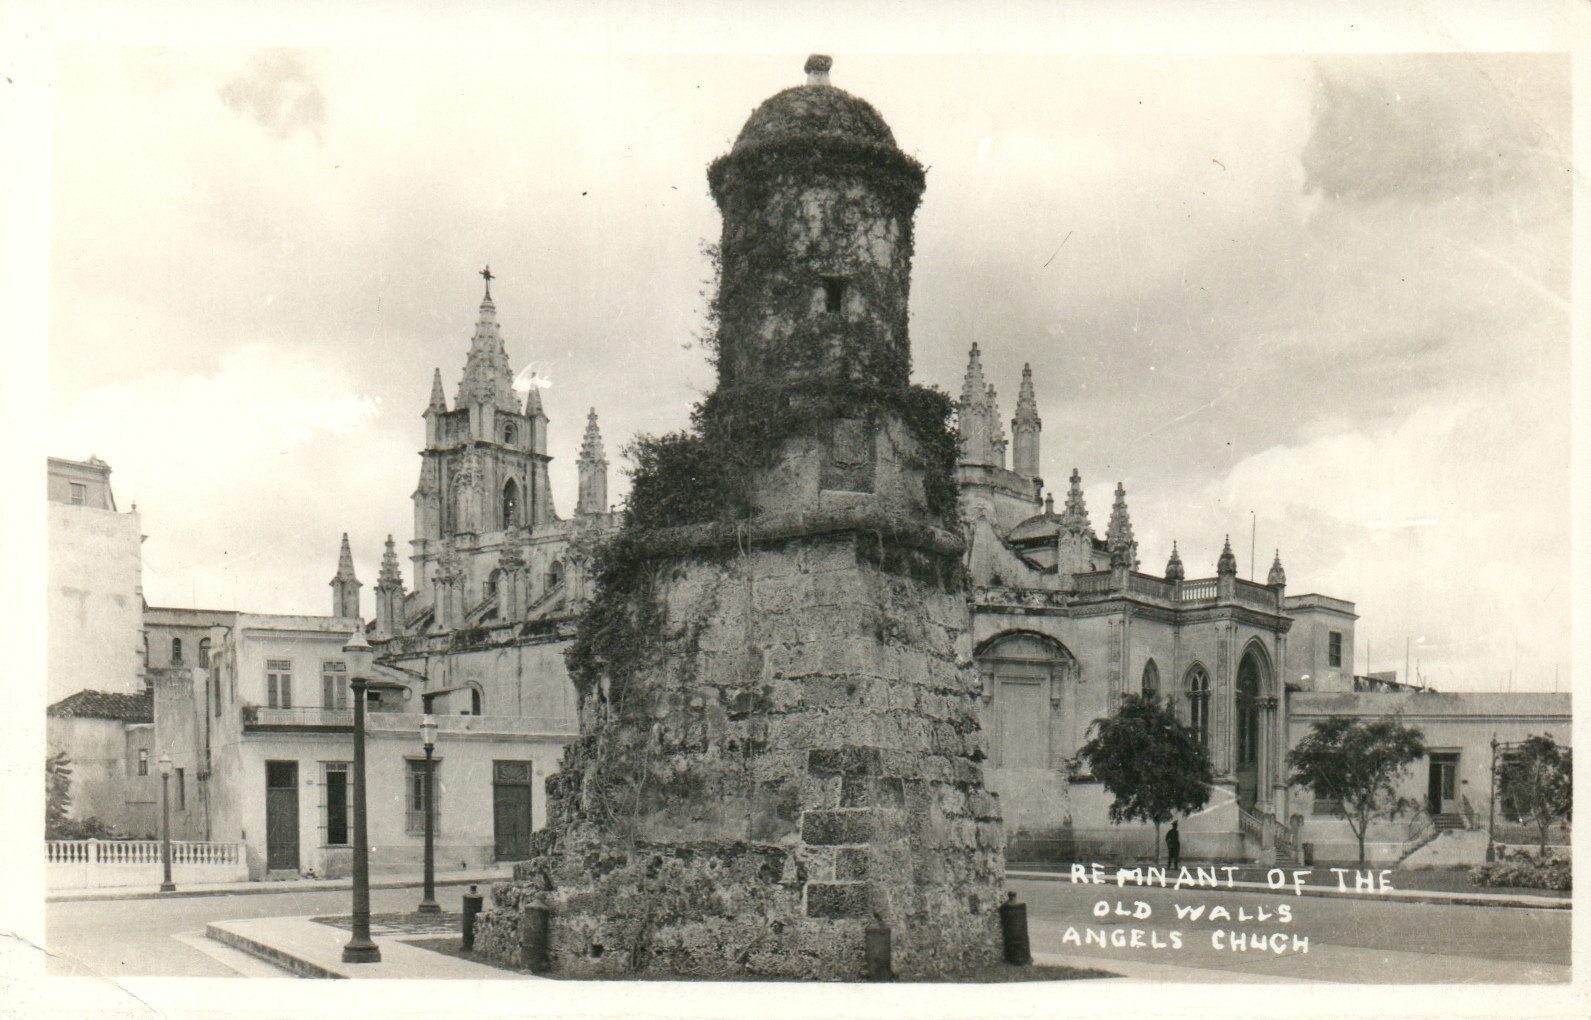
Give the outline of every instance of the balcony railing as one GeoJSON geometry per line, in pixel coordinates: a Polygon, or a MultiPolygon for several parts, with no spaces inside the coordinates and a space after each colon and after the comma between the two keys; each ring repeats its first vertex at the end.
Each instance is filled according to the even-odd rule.
{"type": "Polygon", "coordinates": [[[1197,601],[1217,598],[1218,594],[1218,579],[1211,578],[1183,582],[1181,590],[1180,602],[1197,601]]]}

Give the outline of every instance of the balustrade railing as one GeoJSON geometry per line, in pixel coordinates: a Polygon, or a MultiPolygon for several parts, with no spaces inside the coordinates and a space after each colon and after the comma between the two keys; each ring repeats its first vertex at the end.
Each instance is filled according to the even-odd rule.
{"type": "Polygon", "coordinates": [[[1278,604],[1275,590],[1255,582],[1237,579],[1234,590],[1235,600],[1241,603],[1254,606],[1259,608],[1276,609],[1278,604]]]}
{"type": "Polygon", "coordinates": [[[1173,591],[1173,587],[1171,583],[1152,576],[1139,573],[1130,573],[1128,577],[1128,589],[1133,592],[1163,599],[1171,599],[1173,591]]]}
{"type": "Polygon", "coordinates": [[[1181,589],[1180,601],[1194,601],[1217,598],[1218,593],[1218,581],[1212,578],[1184,582],[1181,589]]]}
{"type": "Polygon", "coordinates": [[[1111,576],[1109,571],[1099,571],[1097,572],[1073,574],[1074,590],[1079,594],[1093,594],[1109,592],[1111,586],[1111,576]]]}
{"type": "MultiPolygon", "coordinates": [[[[156,840],[48,840],[45,844],[46,864],[80,864],[104,866],[160,864],[162,842],[156,840]]],[[[173,840],[171,846],[172,864],[235,865],[240,863],[240,844],[173,840]]]]}

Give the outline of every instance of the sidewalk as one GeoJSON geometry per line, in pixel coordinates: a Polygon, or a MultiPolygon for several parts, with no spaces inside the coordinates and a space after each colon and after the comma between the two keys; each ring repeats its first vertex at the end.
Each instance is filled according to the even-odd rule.
{"type": "MultiPolygon", "coordinates": [[[[1567,910],[1572,908],[1572,898],[1504,893],[1482,893],[1392,889],[1385,892],[1366,893],[1340,889],[1335,886],[1305,884],[1301,888],[1301,895],[1374,901],[1387,901],[1455,905],[1567,910]]],[[[1234,881],[1228,886],[1224,869],[1219,872],[1222,881],[1217,889],[1205,886],[1184,887],[1214,892],[1226,890],[1295,895],[1292,884],[1276,889],[1264,882],[1234,881]]],[[[1007,870],[1006,879],[1071,882],[1069,871],[1007,870]]],[[[1107,883],[1098,888],[1116,888],[1115,876],[1116,866],[1105,869],[1107,883]]],[[[1129,879],[1122,888],[1129,890],[1139,887],[1129,879]]],[[[1161,888],[1157,883],[1142,888],[1161,888]]]]}
{"type": "MultiPolygon", "coordinates": [[[[170,899],[183,897],[272,894],[352,889],[351,878],[334,879],[302,879],[205,884],[179,886],[175,892],[165,893],[145,887],[133,887],[46,892],[46,903],[107,900],[170,899]]],[[[491,883],[512,879],[512,867],[479,871],[438,874],[434,882],[438,886],[449,886],[473,883],[483,885],[483,895],[491,883]]],[[[372,877],[370,889],[418,888],[424,884],[420,878],[409,875],[386,878],[372,877]]]]}
{"type": "MultiPolygon", "coordinates": [[[[479,980],[547,980],[528,973],[499,968],[407,944],[403,937],[374,932],[374,940],[380,948],[381,960],[375,963],[343,964],[342,949],[349,939],[349,931],[302,916],[211,922],[206,929],[207,937],[266,961],[299,977],[343,979],[448,979],[479,980]]],[[[426,938],[425,934],[414,934],[409,938],[426,938]]]]}

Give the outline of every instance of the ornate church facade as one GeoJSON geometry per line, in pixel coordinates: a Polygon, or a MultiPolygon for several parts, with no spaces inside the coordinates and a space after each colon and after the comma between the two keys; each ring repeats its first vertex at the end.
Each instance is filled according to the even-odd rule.
{"type": "Polygon", "coordinates": [[[1076,756],[1093,720],[1110,715],[1126,694],[1151,693],[1169,701],[1211,752],[1218,783],[1209,806],[1183,822],[1184,838],[1203,855],[1235,858],[1268,854],[1296,828],[1283,759],[1288,746],[1287,693],[1302,690],[1352,690],[1354,605],[1319,594],[1289,595],[1279,551],[1263,584],[1242,579],[1229,540],[1220,551],[1213,576],[1190,578],[1175,544],[1160,576],[1143,570],[1123,486],[1118,483],[1103,537],[1096,532],[1085,503],[1080,473],[1073,469],[1060,513],[1039,474],[1042,429],[1031,370],[1025,366],[1008,440],[994,387],[985,380],[977,344],[973,344],[958,407],[961,447],[958,477],[967,541],[974,653],[983,681],[984,728],[989,742],[988,784],[1000,793],[1011,860],[1060,858],[1101,850],[1132,854],[1154,852],[1148,826],[1113,826],[1108,819],[1109,796],[1076,756]]]}

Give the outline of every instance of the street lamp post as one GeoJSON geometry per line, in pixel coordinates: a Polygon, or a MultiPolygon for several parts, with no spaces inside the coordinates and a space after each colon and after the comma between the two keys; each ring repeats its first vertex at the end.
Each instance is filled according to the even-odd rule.
{"type": "Polygon", "coordinates": [[[173,768],[173,763],[169,756],[163,754],[157,759],[161,776],[161,834],[163,877],[159,892],[175,892],[175,886],[172,879],[169,810],[169,781],[173,768]]]}
{"type": "Polygon", "coordinates": [[[438,726],[433,716],[428,714],[423,716],[420,727],[426,762],[423,783],[424,817],[424,848],[423,852],[424,886],[423,897],[417,909],[419,913],[440,913],[440,908],[435,899],[434,890],[434,750],[438,726]]]}
{"type": "Polygon", "coordinates": [[[352,864],[352,936],[343,948],[342,959],[344,963],[375,963],[381,960],[380,950],[370,937],[370,919],[365,742],[365,721],[368,678],[366,672],[373,651],[365,637],[362,626],[358,626],[343,651],[351,658],[350,686],[354,703],[354,753],[353,757],[354,807],[354,842],[352,864]]]}

